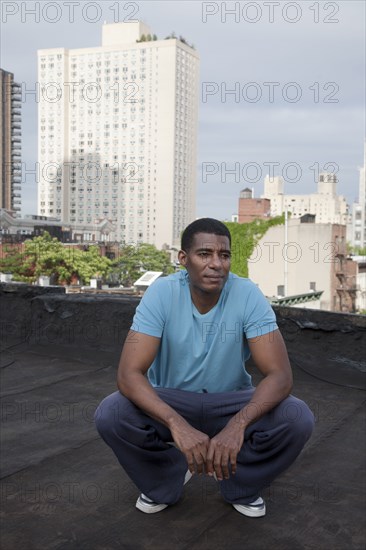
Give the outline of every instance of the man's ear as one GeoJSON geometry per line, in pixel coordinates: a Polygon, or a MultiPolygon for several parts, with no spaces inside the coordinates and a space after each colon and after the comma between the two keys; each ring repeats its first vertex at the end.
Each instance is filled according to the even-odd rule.
{"type": "Polygon", "coordinates": [[[185,266],[186,264],[187,259],[187,255],[185,251],[181,250],[178,253],[178,260],[181,265],[185,266]]]}

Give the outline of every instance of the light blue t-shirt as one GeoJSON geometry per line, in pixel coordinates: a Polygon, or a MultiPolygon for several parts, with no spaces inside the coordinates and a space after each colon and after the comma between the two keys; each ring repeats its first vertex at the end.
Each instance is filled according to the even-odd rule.
{"type": "Polygon", "coordinates": [[[154,387],[174,388],[194,392],[217,392],[234,391],[251,386],[251,378],[245,369],[245,361],[251,356],[246,338],[254,338],[268,333],[277,329],[275,314],[266,298],[253,282],[230,273],[217,303],[209,312],[201,315],[192,302],[189,285],[189,277],[186,269],[177,273],[159,279],[153,283],[145,293],[135,313],[131,330],[161,338],[160,346],[156,357],[148,371],[148,379],[154,387]]]}

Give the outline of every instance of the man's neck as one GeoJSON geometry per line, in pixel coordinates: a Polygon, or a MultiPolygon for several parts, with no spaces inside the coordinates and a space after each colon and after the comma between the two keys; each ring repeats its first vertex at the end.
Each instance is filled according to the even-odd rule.
{"type": "Polygon", "coordinates": [[[192,301],[199,313],[204,314],[208,312],[216,305],[219,300],[221,293],[215,294],[211,294],[200,292],[202,293],[196,291],[190,288],[192,301]]]}

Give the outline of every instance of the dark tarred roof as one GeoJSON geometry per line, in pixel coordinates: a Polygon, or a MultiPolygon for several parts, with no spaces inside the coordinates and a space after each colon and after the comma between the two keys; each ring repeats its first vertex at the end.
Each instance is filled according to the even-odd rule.
{"type": "Polygon", "coordinates": [[[307,402],[316,416],[315,432],[295,464],[266,491],[267,516],[253,520],[240,515],[221,499],[214,479],[195,476],[185,487],[183,497],[179,503],[154,516],[145,515],[134,508],[138,491],[119,466],[112,452],[98,436],[92,420],[95,407],[102,398],[116,389],[115,381],[119,352],[134,309],[138,301],[134,298],[71,296],[48,294],[29,287],[20,293],[13,290],[16,285],[0,285],[0,294],[3,316],[1,372],[2,414],[2,549],[112,550],[121,549],[197,550],[201,549],[296,550],[305,549],[344,550],[365,548],[364,516],[365,444],[364,380],[365,374],[365,318],[298,309],[276,308],[279,324],[286,340],[293,366],[295,383],[293,393],[307,402]]]}

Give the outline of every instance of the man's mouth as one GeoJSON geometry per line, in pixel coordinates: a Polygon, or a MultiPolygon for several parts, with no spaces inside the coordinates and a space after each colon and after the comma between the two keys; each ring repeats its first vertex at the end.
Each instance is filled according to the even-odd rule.
{"type": "Polygon", "coordinates": [[[205,279],[206,278],[213,280],[222,280],[223,278],[223,276],[211,275],[205,275],[205,279]]]}

